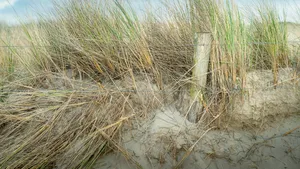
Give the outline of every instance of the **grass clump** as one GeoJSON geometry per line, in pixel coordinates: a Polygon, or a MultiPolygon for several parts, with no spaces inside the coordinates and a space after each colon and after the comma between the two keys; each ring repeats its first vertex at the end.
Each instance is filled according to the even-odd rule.
{"type": "Polygon", "coordinates": [[[210,32],[213,38],[211,56],[210,54],[209,81],[207,89],[206,88],[207,94],[205,99],[207,104],[211,105],[208,110],[215,116],[221,115],[226,108],[228,103],[228,98],[232,95],[233,89],[243,89],[245,82],[245,77],[247,69],[247,65],[250,57],[248,53],[252,50],[247,43],[249,42],[249,37],[248,39],[249,32],[244,20],[243,15],[238,9],[236,5],[233,2],[229,1],[195,0],[191,0],[189,1],[192,11],[191,16],[192,26],[194,31],[205,32],[210,32]]]}
{"type": "Polygon", "coordinates": [[[133,70],[145,71],[151,69],[152,65],[152,59],[145,39],[145,35],[138,20],[136,15],[129,5],[125,6],[117,1],[94,1],[68,1],[61,3],[57,3],[55,10],[57,14],[55,23],[47,23],[43,25],[45,31],[42,36],[45,34],[45,45],[50,46],[46,49],[50,57],[48,61],[51,68],[57,71],[63,70],[67,68],[72,69],[91,75],[101,75],[105,77],[111,76],[112,78],[120,76],[124,71],[133,70]]]}
{"type": "Polygon", "coordinates": [[[281,67],[287,67],[289,63],[289,57],[288,59],[289,50],[287,36],[287,22],[284,20],[282,21],[276,8],[270,4],[261,4],[257,8],[258,15],[252,19],[252,25],[254,30],[253,35],[253,41],[257,41],[258,44],[254,44],[254,51],[259,52],[254,55],[252,60],[256,68],[272,69],[274,76],[274,85],[278,84],[278,69],[281,67]]]}

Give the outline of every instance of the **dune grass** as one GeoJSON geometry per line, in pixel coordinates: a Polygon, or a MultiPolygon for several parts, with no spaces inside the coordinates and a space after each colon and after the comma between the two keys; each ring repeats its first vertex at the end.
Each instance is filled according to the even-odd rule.
{"type": "Polygon", "coordinates": [[[288,56],[289,52],[288,52],[287,29],[287,23],[283,17],[283,21],[280,21],[279,13],[277,9],[271,4],[260,4],[257,8],[258,16],[252,20],[253,29],[254,29],[253,35],[253,39],[261,43],[254,46],[254,50],[259,51],[258,56],[253,58],[253,63],[254,61],[256,67],[261,68],[265,68],[272,69],[274,77],[274,85],[278,84],[278,69],[281,67],[287,67],[289,63],[288,56]]]}
{"type": "MultiPolygon", "coordinates": [[[[1,68],[0,95],[0,168],[50,168],[59,164],[68,168],[90,168],[96,160],[112,149],[122,152],[128,159],[132,160],[126,151],[120,147],[116,141],[125,124],[132,124],[132,117],[136,121],[164,104],[170,104],[175,100],[165,98],[167,94],[174,98],[178,94],[178,90],[187,90],[193,82],[192,71],[193,67],[194,37],[195,32],[211,32],[213,39],[208,76],[209,80],[203,100],[208,124],[217,119],[225,116],[234,95],[242,93],[245,86],[247,71],[258,69],[273,69],[275,85],[279,67],[289,67],[287,33],[287,23],[281,20],[277,11],[271,4],[261,4],[252,10],[256,13],[249,19],[251,24],[245,23],[246,17],[232,1],[202,0],[172,1],[163,4],[166,12],[164,20],[149,10],[142,19],[130,4],[117,1],[102,1],[68,0],[63,2],[55,1],[55,11],[51,14],[57,19],[50,21],[42,18],[39,24],[22,24],[18,29],[26,40],[21,45],[31,46],[25,49],[11,47],[1,50],[0,62],[1,68]],[[73,71],[72,77],[67,76],[67,71],[73,71]],[[17,92],[21,90],[28,92],[17,92]]],[[[10,42],[2,36],[2,43],[9,46],[17,41],[10,42]]],[[[199,118],[203,115],[199,110],[199,118]]]]}

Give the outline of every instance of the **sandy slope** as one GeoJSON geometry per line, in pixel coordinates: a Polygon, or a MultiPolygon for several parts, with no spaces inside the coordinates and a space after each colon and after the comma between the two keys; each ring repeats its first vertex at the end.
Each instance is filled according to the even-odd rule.
{"type": "Polygon", "coordinates": [[[288,41],[299,41],[300,43],[300,24],[290,23],[287,25],[288,33],[288,41]]]}
{"type": "MultiPolygon", "coordinates": [[[[283,121],[274,124],[264,131],[260,133],[253,133],[245,131],[232,130],[224,131],[215,130],[209,131],[198,143],[197,141],[203,135],[204,131],[200,132],[198,126],[190,123],[183,117],[173,107],[169,107],[154,113],[154,117],[147,121],[139,128],[127,133],[122,142],[123,145],[132,156],[135,161],[140,164],[142,168],[175,168],[186,154],[187,150],[196,142],[194,150],[178,168],[191,169],[222,169],[258,168],[265,169],[300,169],[300,128],[300,115],[296,115],[283,121]]],[[[111,153],[98,161],[94,168],[102,168],[106,169],[115,168],[130,169],[139,167],[128,162],[121,153],[111,153]]]]}

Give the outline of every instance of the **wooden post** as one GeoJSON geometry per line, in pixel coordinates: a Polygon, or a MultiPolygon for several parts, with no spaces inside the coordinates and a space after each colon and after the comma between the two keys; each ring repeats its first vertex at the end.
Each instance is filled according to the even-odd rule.
{"type": "MultiPolygon", "coordinates": [[[[194,61],[194,65],[193,74],[194,84],[192,87],[191,93],[192,99],[196,101],[197,102],[193,104],[198,104],[198,110],[202,111],[203,107],[201,100],[202,100],[203,92],[206,86],[207,81],[207,77],[208,67],[210,57],[211,45],[212,40],[211,33],[196,33],[195,36],[195,46],[194,61]]],[[[191,112],[190,112],[188,117],[190,122],[196,122],[197,118],[197,111],[193,111],[191,112]]]]}

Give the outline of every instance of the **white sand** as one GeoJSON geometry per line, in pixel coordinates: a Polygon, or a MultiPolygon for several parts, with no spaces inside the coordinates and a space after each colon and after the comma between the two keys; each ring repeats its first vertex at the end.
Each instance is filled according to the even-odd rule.
{"type": "Polygon", "coordinates": [[[250,123],[259,125],[265,117],[271,116],[275,117],[278,115],[282,116],[300,112],[300,74],[295,74],[294,70],[290,68],[279,69],[278,78],[278,84],[275,90],[273,81],[274,77],[271,70],[259,70],[253,71],[248,73],[246,77],[246,84],[243,99],[237,98],[234,105],[234,110],[230,114],[236,119],[245,123],[250,123]]]}
{"type": "MultiPolygon", "coordinates": [[[[188,169],[199,169],[203,168],[216,169],[231,169],[250,168],[273,169],[300,169],[300,128],[287,135],[283,134],[289,131],[300,126],[300,115],[295,115],[278,123],[274,123],[271,127],[260,133],[252,133],[245,131],[232,130],[224,131],[209,131],[196,145],[193,152],[191,153],[181,166],[181,168],[188,169]]],[[[153,113],[154,117],[147,121],[138,129],[128,132],[122,141],[122,146],[131,154],[133,159],[146,169],[151,168],[174,168],[182,158],[188,148],[203,134],[203,130],[199,129],[196,125],[189,122],[177,112],[175,108],[171,107],[153,113]]],[[[127,169],[138,168],[134,164],[128,163],[121,153],[110,153],[95,164],[94,168],[102,168],[107,169],[112,168],[118,168],[127,169]]]]}

